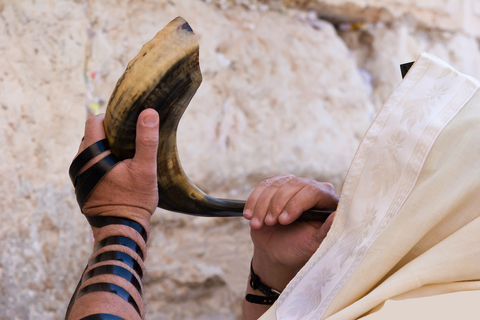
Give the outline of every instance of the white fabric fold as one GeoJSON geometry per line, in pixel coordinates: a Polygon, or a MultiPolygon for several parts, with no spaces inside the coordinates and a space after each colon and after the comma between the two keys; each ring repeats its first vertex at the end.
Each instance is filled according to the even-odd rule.
{"type": "Polygon", "coordinates": [[[297,320],[324,319],[356,319],[373,310],[377,310],[387,299],[400,299],[465,290],[480,290],[480,124],[480,81],[458,72],[441,60],[424,52],[416,61],[405,78],[382,108],[361,142],[350,168],[343,188],[336,216],[330,232],[317,251],[287,287],[277,302],[261,319],[297,320]]]}

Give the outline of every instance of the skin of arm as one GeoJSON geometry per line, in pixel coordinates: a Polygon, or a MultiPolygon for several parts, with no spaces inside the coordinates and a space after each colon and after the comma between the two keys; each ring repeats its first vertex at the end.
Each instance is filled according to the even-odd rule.
{"type": "MultiPolygon", "coordinates": [[[[298,217],[305,211],[312,208],[319,209],[332,209],[336,207],[339,198],[335,193],[333,185],[319,182],[308,178],[301,178],[290,175],[283,175],[264,180],[258,187],[254,189],[247,201],[244,212],[244,217],[250,221],[251,236],[254,247],[254,253],[252,261],[253,270],[259,276],[262,283],[281,292],[314,253],[327,234],[333,222],[334,214],[330,215],[324,223],[317,221],[297,221],[298,217]]],[[[243,300],[243,320],[257,319],[271,306],[251,303],[243,300]]],[[[263,295],[260,291],[252,289],[247,281],[247,294],[263,295]]]]}
{"type": "MultiPolygon", "coordinates": [[[[141,224],[146,231],[148,237],[150,229],[150,218],[156,208],[158,200],[156,169],[159,117],[157,112],[152,109],[147,109],[140,114],[137,124],[136,149],[134,158],[122,161],[110,170],[97,185],[89,196],[82,210],[84,216],[103,216],[125,218],[132,220],[141,224]]],[[[122,277],[112,274],[102,274],[90,278],[82,283],[79,290],[89,285],[97,283],[110,283],[121,287],[131,295],[139,309],[140,315],[132,305],[116,294],[108,292],[94,292],[83,295],[74,302],[67,319],[72,320],[78,320],[89,315],[100,313],[105,313],[115,315],[125,319],[143,319],[145,315],[144,303],[141,295],[134,285],[122,277]]],[[[103,240],[111,236],[123,236],[131,239],[140,246],[143,255],[143,259],[133,249],[120,245],[107,245],[93,252],[89,262],[97,256],[107,251],[117,251],[126,253],[136,261],[145,275],[144,259],[147,253],[146,243],[137,231],[127,226],[119,225],[110,225],[100,228],[92,227],[94,242],[94,248],[103,240]]],[[[104,114],[87,119],[84,138],[76,155],[92,144],[106,137],[103,127],[104,114]]],[[[102,261],[87,267],[86,272],[103,265],[112,265],[119,266],[131,272],[135,277],[142,288],[141,279],[135,271],[126,263],[119,261],[102,261]]],[[[107,151],[86,163],[85,170],[111,151],[107,151]]]]}

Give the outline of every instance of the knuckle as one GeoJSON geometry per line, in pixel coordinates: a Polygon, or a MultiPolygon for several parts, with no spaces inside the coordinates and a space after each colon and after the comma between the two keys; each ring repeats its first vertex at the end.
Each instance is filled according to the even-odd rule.
{"type": "Polygon", "coordinates": [[[282,186],[287,180],[288,179],[277,179],[279,180],[275,180],[271,185],[273,187],[278,188],[282,186]]]}
{"type": "Polygon", "coordinates": [[[260,184],[260,186],[270,186],[273,182],[274,181],[270,178],[268,179],[263,180],[260,184]]]}
{"type": "Polygon", "coordinates": [[[313,194],[323,193],[324,191],[321,186],[316,183],[308,183],[305,188],[307,189],[307,191],[313,194]]]}
{"type": "Polygon", "coordinates": [[[103,114],[99,114],[99,115],[89,117],[86,121],[86,127],[89,127],[103,120],[104,116],[103,114]]]}
{"type": "Polygon", "coordinates": [[[325,188],[330,191],[334,191],[335,189],[334,185],[331,183],[324,182],[326,183],[322,183],[325,188]]]}
{"type": "Polygon", "coordinates": [[[290,179],[287,183],[291,185],[293,187],[297,187],[303,184],[302,178],[293,177],[295,178],[290,179]]]}
{"type": "Polygon", "coordinates": [[[95,121],[94,117],[89,117],[86,121],[85,125],[86,127],[90,127],[94,122],[95,121]]]}
{"type": "Polygon", "coordinates": [[[278,187],[284,184],[285,182],[290,180],[295,177],[293,174],[286,174],[288,175],[284,175],[271,177],[262,181],[260,184],[260,186],[271,186],[278,187]]]}
{"type": "Polygon", "coordinates": [[[143,136],[138,138],[138,143],[139,143],[143,146],[150,149],[158,147],[157,146],[158,142],[156,138],[157,137],[147,136],[143,136]]]}

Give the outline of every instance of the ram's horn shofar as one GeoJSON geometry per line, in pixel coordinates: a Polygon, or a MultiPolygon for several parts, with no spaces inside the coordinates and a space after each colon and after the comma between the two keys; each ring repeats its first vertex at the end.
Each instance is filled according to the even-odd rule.
{"type": "MultiPolygon", "coordinates": [[[[170,23],[149,42],[143,46],[139,53],[128,65],[124,73],[118,81],[109,101],[104,124],[107,137],[113,153],[121,159],[132,158],[135,150],[136,123],[140,112],[146,108],[154,108],[160,115],[158,162],[158,182],[159,200],[158,207],[172,211],[200,216],[224,217],[231,216],[241,216],[246,201],[217,199],[207,195],[195,186],[188,178],[181,167],[176,144],[176,133],[179,121],[203,79],[199,65],[199,45],[193,30],[183,18],[179,17],[170,23]]],[[[332,211],[312,210],[302,214],[301,219],[325,220],[332,211]]]]}

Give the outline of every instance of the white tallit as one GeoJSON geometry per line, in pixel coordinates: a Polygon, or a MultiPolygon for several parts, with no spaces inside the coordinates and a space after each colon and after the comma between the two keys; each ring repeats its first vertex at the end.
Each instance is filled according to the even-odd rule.
{"type": "Polygon", "coordinates": [[[335,220],[329,233],[317,251],[286,288],[276,303],[261,319],[295,320],[326,319],[332,320],[356,319],[380,307],[386,300],[415,298],[463,291],[480,290],[480,82],[457,71],[436,57],[424,53],[418,59],[376,117],[361,143],[349,170],[342,192],[335,220]]]}

